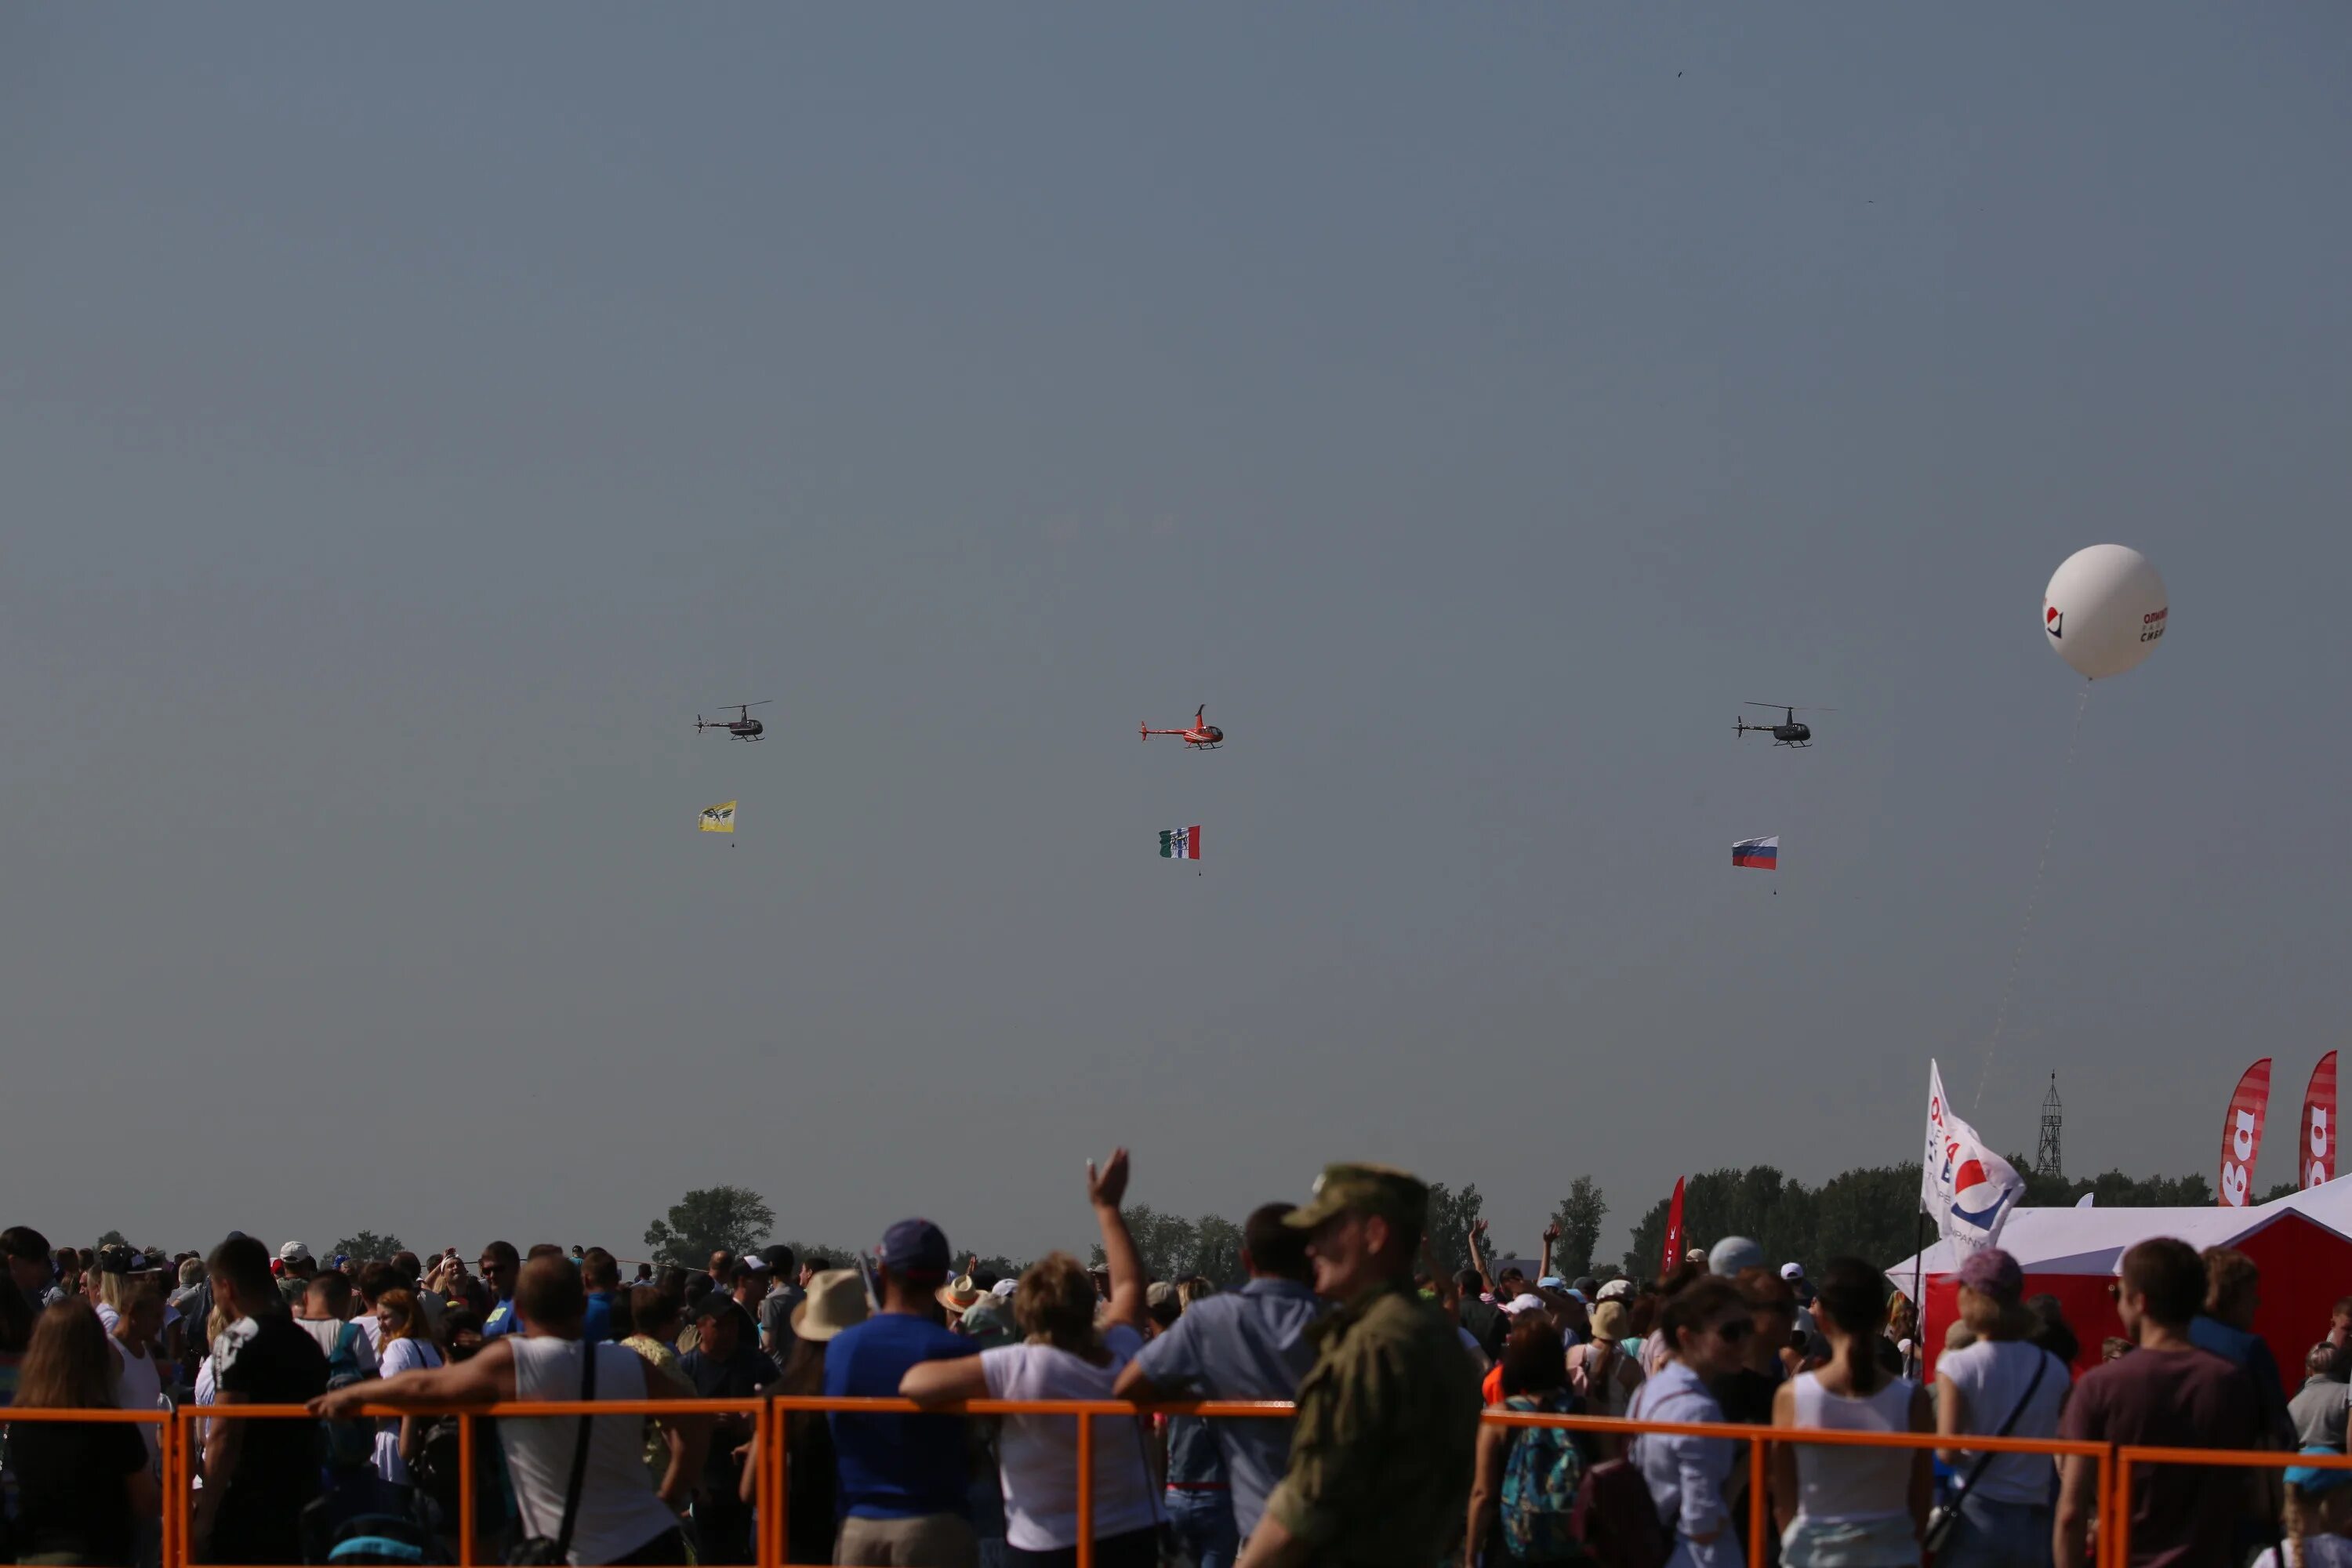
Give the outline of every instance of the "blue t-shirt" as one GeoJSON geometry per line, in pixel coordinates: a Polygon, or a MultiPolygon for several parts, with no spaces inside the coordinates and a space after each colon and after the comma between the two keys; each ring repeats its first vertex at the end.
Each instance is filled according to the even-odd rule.
{"type": "MultiPolygon", "coordinates": [[[[961,1416],[836,1414],[828,1415],[845,1512],[849,1517],[885,1519],[968,1513],[965,1425],[961,1416]]],[[[910,1313],[883,1312],[845,1331],[826,1346],[824,1393],[835,1396],[896,1397],[906,1371],[920,1362],[979,1354],[978,1343],[910,1313]]]]}
{"type": "Polygon", "coordinates": [[[593,1344],[614,1340],[613,1326],[617,1292],[592,1292],[587,1295],[582,1339],[584,1342],[593,1344]]]}
{"type": "Polygon", "coordinates": [[[521,1332],[522,1325],[511,1296],[497,1300],[485,1318],[480,1332],[485,1340],[511,1332],[521,1332]]]}

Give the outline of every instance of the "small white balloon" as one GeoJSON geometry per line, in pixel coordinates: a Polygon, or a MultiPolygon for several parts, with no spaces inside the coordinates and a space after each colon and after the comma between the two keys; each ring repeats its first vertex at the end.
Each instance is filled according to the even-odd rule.
{"type": "Polygon", "coordinates": [[[2060,565],[2045,590],[2042,623],[2048,646],[2079,673],[2093,680],[2113,677],[2135,668],[2153,652],[2167,628],[2168,605],[2166,586],[2153,564],[2139,552],[2120,544],[2097,544],[2077,552],[2060,565]]]}

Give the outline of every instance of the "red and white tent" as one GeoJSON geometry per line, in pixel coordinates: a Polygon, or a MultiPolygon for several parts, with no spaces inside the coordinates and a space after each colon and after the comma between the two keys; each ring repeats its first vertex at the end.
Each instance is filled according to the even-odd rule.
{"type": "MultiPolygon", "coordinates": [[[[2245,1253],[2261,1269],[2262,1300],[2254,1328],[2269,1345],[2291,1393],[2301,1385],[2305,1355],[2329,1330],[2333,1303],[2352,1291],[2352,1175],[2271,1202],[2242,1208],[2021,1208],[2013,1212],[2001,1232],[2000,1247],[2017,1259],[2025,1275],[2027,1293],[2057,1296],[2082,1346],[2077,1371],[2098,1364],[2103,1339],[2122,1331],[2109,1290],[2124,1252],[2141,1240],[2173,1236],[2199,1249],[2225,1245],[2245,1253]]],[[[1926,1329],[1924,1338],[1928,1376],[1957,1310],[1957,1257],[1940,1241],[1915,1259],[1908,1257],[1886,1268],[1891,1281],[1909,1295],[1916,1267],[1924,1282],[1926,1329]]]]}

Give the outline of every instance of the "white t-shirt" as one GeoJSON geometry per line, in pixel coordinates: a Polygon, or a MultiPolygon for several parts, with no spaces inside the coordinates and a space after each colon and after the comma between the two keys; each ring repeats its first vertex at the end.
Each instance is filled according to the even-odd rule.
{"type": "MultiPolygon", "coordinates": [[[[2306,1537],[2296,1546],[2288,1549],[2292,1568],[2352,1568],[2352,1540],[2342,1536],[2320,1534],[2306,1537]]],[[[2254,1568],[2279,1568],[2279,1548],[2273,1547],[2265,1551],[2256,1561],[2254,1568]]]]}
{"type": "MultiPolygon", "coordinates": [[[[381,1356],[379,1376],[389,1379],[405,1372],[435,1368],[444,1363],[438,1348],[410,1336],[391,1341],[384,1348],[381,1356]]],[[[377,1472],[384,1480],[405,1484],[410,1479],[407,1466],[399,1454],[399,1422],[390,1422],[376,1436],[374,1452],[377,1472]]]]}
{"type": "MultiPolygon", "coordinates": [[[[309,1333],[331,1361],[343,1331],[348,1326],[357,1326],[337,1320],[294,1319],[295,1325],[309,1333]]],[[[362,1331],[355,1336],[352,1349],[362,1376],[374,1376],[377,1373],[377,1359],[375,1350],[362,1331]]]]}
{"type": "Polygon", "coordinates": [[[359,1325],[371,1352],[381,1364],[383,1354],[382,1324],[373,1311],[362,1310],[352,1321],[359,1325]]]}
{"type": "MultiPolygon", "coordinates": [[[[1022,1551],[1048,1552],[1076,1546],[1076,1416],[1009,1415],[1003,1418],[1000,1455],[1009,1545],[1022,1551]]],[[[1053,1346],[1029,1343],[984,1350],[980,1356],[989,1398],[1012,1400],[1109,1399],[1120,1371],[1137,1355],[1144,1343],[1136,1330],[1119,1323],[1103,1334],[1108,1360],[1101,1366],[1053,1346]]],[[[1141,1428],[1133,1418],[1094,1417],[1092,1430],[1095,1493],[1093,1521],[1096,1540],[1151,1528],[1159,1521],[1156,1483],[1148,1465],[1141,1428]]]]}
{"type": "MultiPolygon", "coordinates": [[[[2057,1432],[2061,1410],[2072,1382],[2068,1369],[2038,1347],[2021,1341],[1980,1341],[1959,1351],[1946,1353],[1937,1362],[1937,1376],[1950,1380],[1965,1399],[1965,1430],[1975,1436],[1996,1434],[2024,1395],[2037,1366],[2047,1365],[2031,1405],[2020,1413],[2008,1436],[2018,1437],[2053,1437],[2057,1432]]],[[[1977,1484],[1976,1494],[1990,1501],[2040,1505],[2049,1502],[2053,1466],[2048,1457],[2031,1454],[1994,1455],[1977,1484]]],[[[1962,1453],[1961,1474],[1975,1464],[1976,1457],[1962,1453]]]]}

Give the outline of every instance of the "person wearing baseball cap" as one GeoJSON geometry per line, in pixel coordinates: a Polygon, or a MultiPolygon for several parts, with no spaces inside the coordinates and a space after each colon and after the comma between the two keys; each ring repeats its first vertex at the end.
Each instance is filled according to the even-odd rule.
{"type": "MultiPolygon", "coordinates": [[[[978,1561],[978,1545],[970,1517],[965,1424],[961,1418],[835,1413],[829,1417],[844,1515],[835,1561],[911,1565],[915,1568],[969,1568],[978,1561]]],[[[944,1231],[927,1218],[906,1218],[888,1227],[875,1253],[871,1291],[877,1304],[866,1320],[845,1329],[826,1346],[824,1393],[833,1396],[898,1397],[905,1373],[920,1363],[978,1355],[981,1345],[947,1329],[936,1293],[949,1279],[952,1255],[944,1231]]]]}
{"type": "Polygon", "coordinates": [[[309,1282],[318,1272],[314,1257],[305,1244],[298,1240],[289,1240],[278,1251],[278,1259],[283,1265],[278,1282],[279,1290],[290,1311],[296,1310],[307,1296],[309,1282]]]}
{"type": "MultiPolygon", "coordinates": [[[[1940,1355],[1936,1371],[1937,1428],[1945,1436],[2000,1434],[2019,1437],[2055,1437],[2073,1380],[2067,1366],[2026,1338],[2039,1322],[2023,1306],[2024,1277],[2012,1255],[1990,1247],[1969,1255],[1958,1269],[1958,1315],[1977,1335],[1973,1344],[1940,1355]]],[[[2032,1542],[2047,1555],[2053,1522],[2050,1500],[2051,1464],[2036,1455],[1947,1453],[1944,1459],[1969,1482],[1958,1500],[1950,1537],[1938,1548],[1938,1561],[1952,1563],[1995,1561],[2032,1542]]]]}
{"type": "Polygon", "coordinates": [[[1286,1226],[1305,1233],[1318,1293],[1340,1306],[1316,1326],[1320,1357],[1300,1385],[1288,1468],[1244,1549],[1241,1568],[1270,1568],[1307,1559],[1373,1564],[1437,1562],[1459,1542],[1473,1470],[1481,1403],[1476,1372],[1451,1320],[1412,1289],[1413,1273],[1427,1219],[1429,1187],[1407,1172],[1376,1164],[1328,1165],[1315,1183],[1308,1202],[1286,1217],[1286,1226]]]}

